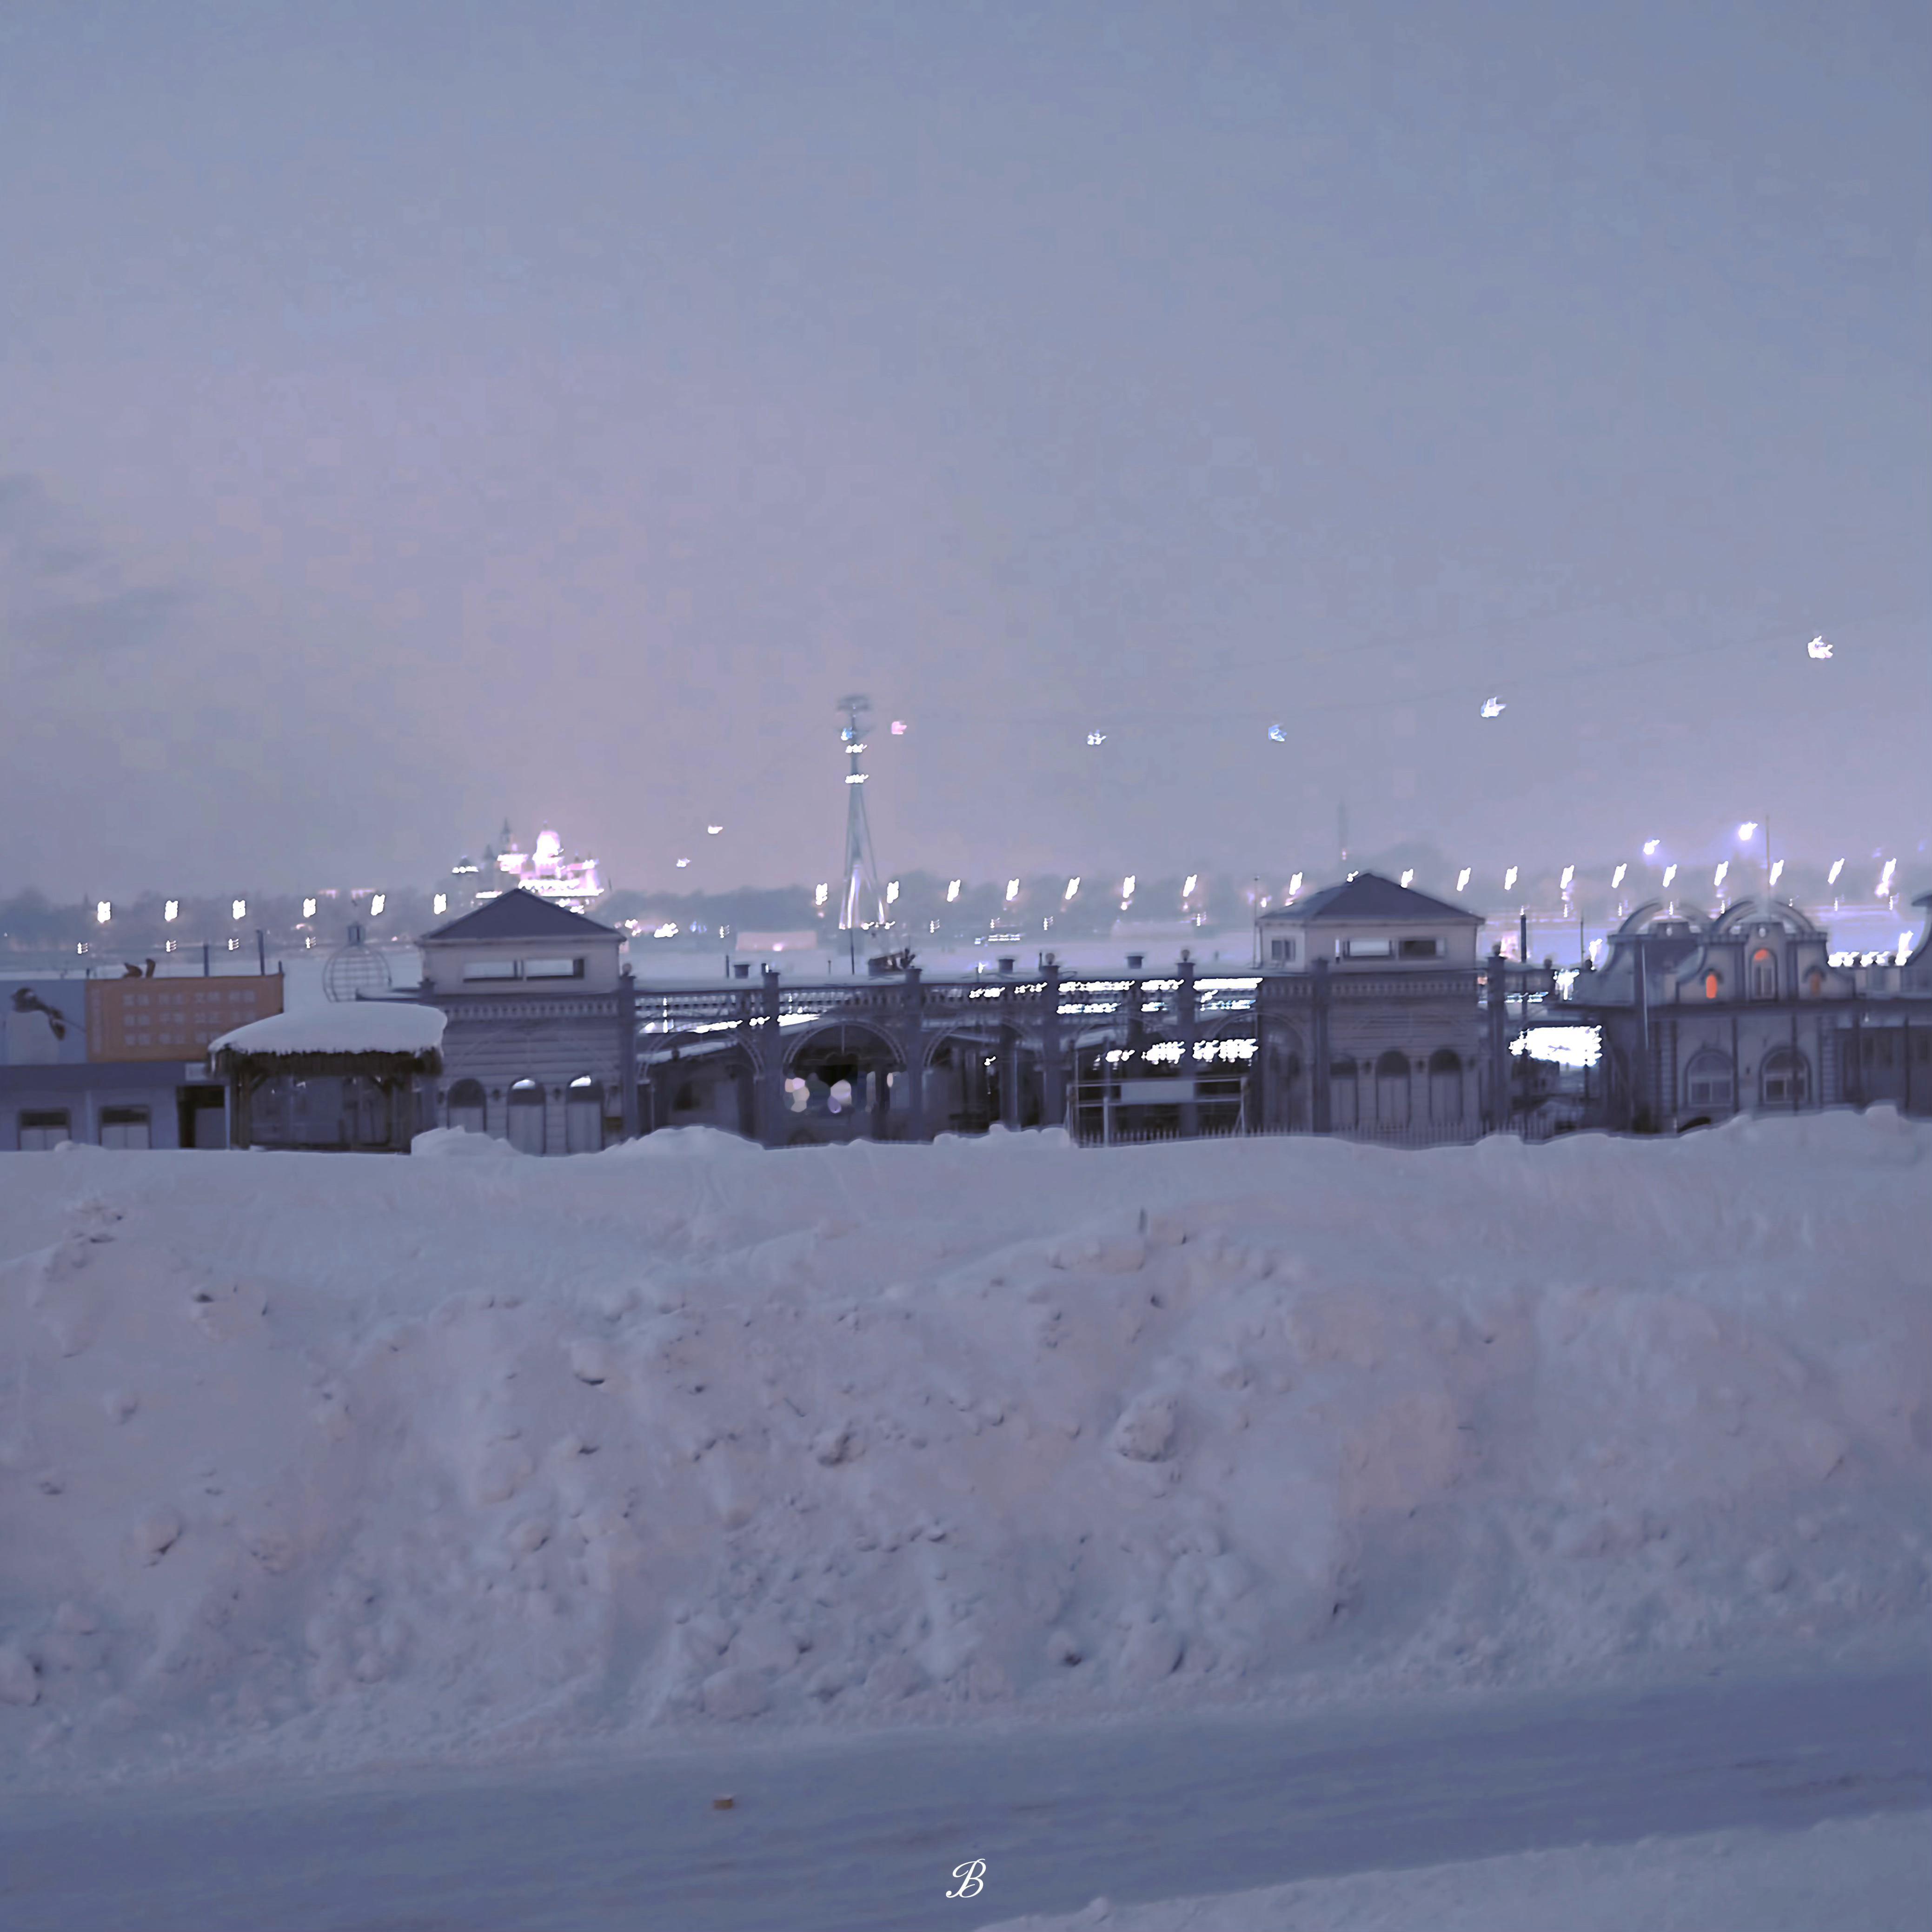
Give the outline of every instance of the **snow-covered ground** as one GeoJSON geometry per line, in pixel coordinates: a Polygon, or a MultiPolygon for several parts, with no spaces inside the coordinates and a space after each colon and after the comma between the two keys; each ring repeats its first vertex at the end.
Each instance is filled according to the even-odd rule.
{"type": "Polygon", "coordinates": [[[1932,1817],[1916,1813],[1822,1823],[1804,1833],[1721,1832],[1605,1847],[1588,1846],[1408,1870],[1378,1870],[1239,1894],[1114,1909],[1102,1895],[1076,1914],[1004,1921],[991,1932],[1923,1932],[1932,1892],[1932,1817]]]}
{"type": "Polygon", "coordinates": [[[1908,1647],[1926,1630],[1932,1437],[1932,1131],[1877,1111],[1738,1123],[1672,1144],[1596,1138],[1401,1154],[1310,1138],[1078,1152],[1052,1135],[772,1153],[695,1130],[570,1161],[525,1161],[493,1141],[439,1134],[415,1157],[56,1152],[0,1162],[0,1779],[48,1784],[125,1769],[478,1759],[724,1726],[812,1727],[1340,1700],[1466,1687],[1601,1682],[1795,1646],[1820,1658],[1908,1647]]]}

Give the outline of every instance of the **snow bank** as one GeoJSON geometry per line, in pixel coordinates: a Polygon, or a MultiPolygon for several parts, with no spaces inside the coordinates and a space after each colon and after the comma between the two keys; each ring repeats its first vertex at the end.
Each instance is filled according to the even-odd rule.
{"type": "Polygon", "coordinates": [[[232,1030],[210,1043],[210,1055],[225,1049],[252,1054],[298,1055],[363,1052],[418,1053],[440,1048],[445,1028],[445,1016],[436,1008],[406,1003],[370,1000],[332,1003],[272,1016],[232,1030]]]}
{"type": "Polygon", "coordinates": [[[0,1157],[0,1776],[81,1776],[112,1762],[482,1754],[710,1724],[850,1724],[1546,1682],[1775,1646],[1908,1640],[1926,1621],[1932,1440],[1932,1131],[1880,1112],[1749,1121],[1670,1143],[1591,1138],[1404,1154],[1304,1138],[1081,1152],[1042,1137],[760,1154],[698,1133],[574,1161],[104,1153],[0,1157]]]}
{"type": "Polygon", "coordinates": [[[1820,1932],[1820,1928],[1858,1928],[1861,1932],[1922,1932],[1932,1889],[1932,1819],[1915,1812],[1826,1823],[1791,1834],[1732,1831],[1610,1847],[1582,1846],[1407,1870],[1377,1871],[1217,1897],[1116,1908],[1102,1898],[1073,1915],[1005,1920],[986,1932],[1630,1932],[1630,1928],[1697,1928],[1697,1932],[1820,1932]]]}

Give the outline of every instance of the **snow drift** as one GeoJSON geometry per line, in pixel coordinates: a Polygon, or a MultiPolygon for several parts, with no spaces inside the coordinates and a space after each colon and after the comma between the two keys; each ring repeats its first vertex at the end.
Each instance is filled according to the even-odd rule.
{"type": "Polygon", "coordinates": [[[1669,1143],[1599,1138],[1400,1154],[1309,1138],[1078,1152],[1051,1135],[763,1154],[699,1130],[567,1161],[64,1151],[0,1158],[0,1775],[57,1778],[128,1764],[478,1754],[702,1726],[1094,1712],[1172,1700],[1372,1693],[1636,1670],[1716,1652],[1910,1634],[1926,1618],[1932,1442],[1932,1131],[1881,1112],[1749,1121],[1669,1143]]]}

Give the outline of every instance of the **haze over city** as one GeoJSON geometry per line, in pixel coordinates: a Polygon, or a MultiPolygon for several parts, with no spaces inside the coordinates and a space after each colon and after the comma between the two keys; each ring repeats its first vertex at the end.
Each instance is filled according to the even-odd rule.
{"type": "Polygon", "coordinates": [[[135,7],[14,10],[0,32],[0,640],[7,676],[0,798],[14,830],[0,891],[193,892],[434,878],[500,824],[555,824],[628,888],[682,886],[695,849],[708,890],[825,878],[840,849],[836,697],[867,689],[880,710],[870,802],[885,867],[974,876],[1101,866],[1149,874],[1306,863],[1331,847],[1340,802],[1364,850],[1417,840],[1555,865],[1764,816],[1817,862],[1889,840],[1921,871],[1932,692],[1924,533],[1932,515],[1922,22],[1899,7],[1297,10],[1237,4],[1180,8],[135,7]]]}

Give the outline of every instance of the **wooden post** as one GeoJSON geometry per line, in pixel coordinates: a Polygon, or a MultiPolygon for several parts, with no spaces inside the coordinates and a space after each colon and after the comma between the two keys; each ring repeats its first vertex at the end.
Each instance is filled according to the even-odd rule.
{"type": "Polygon", "coordinates": [[[1196,1057],[1197,1005],[1195,963],[1184,952],[1180,966],[1181,984],[1178,992],[1178,1015],[1181,1037],[1183,1077],[1185,1082],[1180,1109],[1180,1128],[1183,1138],[1195,1138],[1198,1133],[1199,1118],[1196,1100],[1197,1074],[1196,1057]]]}
{"type": "Polygon", "coordinates": [[[925,1115],[925,1058],[923,1035],[923,989],[921,969],[909,964],[905,970],[901,1052],[904,1062],[906,1137],[915,1142],[927,1138],[925,1115]]]}

